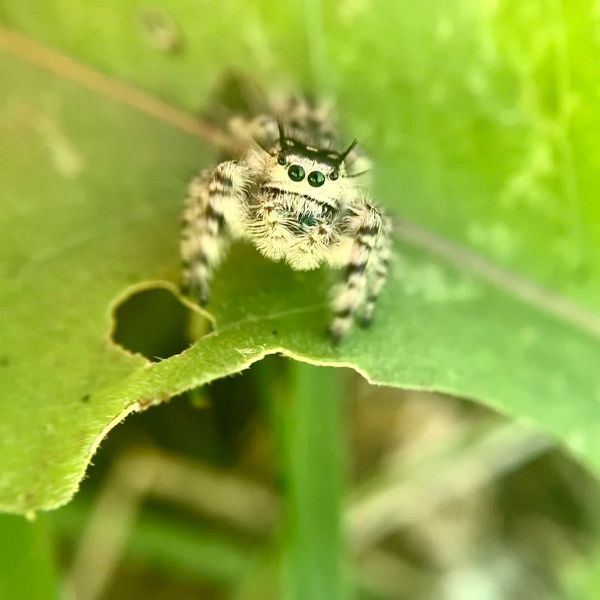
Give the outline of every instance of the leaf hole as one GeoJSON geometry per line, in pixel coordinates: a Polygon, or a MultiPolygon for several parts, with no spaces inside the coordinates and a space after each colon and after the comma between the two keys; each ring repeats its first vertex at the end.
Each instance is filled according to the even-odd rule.
{"type": "Polygon", "coordinates": [[[179,354],[190,345],[190,335],[193,326],[194,338],[200,334],[209,332],[210,326],[208,321],[184,305],[169,288],[153,287],[134,292],[117,304],[114,310],[114,323],[111,335],[112,341],[130,353],[142,355],[150,361],[156,361],[179,354]]]}

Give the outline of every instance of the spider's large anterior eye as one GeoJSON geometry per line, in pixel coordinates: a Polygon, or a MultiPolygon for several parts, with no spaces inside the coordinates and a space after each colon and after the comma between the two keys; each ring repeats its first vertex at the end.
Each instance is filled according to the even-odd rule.
{"type": "Polygon", "coordinates": [[[305,175],[305,172],[302,166],[298,165],[291,165],[288,170],[288,175],[293,181],[298,182],[304,179],[305,175]]]}
{"type": "Polygon", "coordinates": [[[307,179],[309,184],[313,187],[319,187],[323,185],[325,181],[325,178],[324,174],[318,171],[314,171],[309,174],[307,179]]]}

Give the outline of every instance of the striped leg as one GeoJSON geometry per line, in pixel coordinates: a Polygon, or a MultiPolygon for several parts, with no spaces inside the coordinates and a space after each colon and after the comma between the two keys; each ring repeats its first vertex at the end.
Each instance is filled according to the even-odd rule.
{"type": "Polygon", "coordinates": [[[381,235],[378,239],[373,255],[373,266],[370,270],[365,304],[360,311],[359,321],[359,325],[363,327],[368,327],[372,322],[375,305],[380,295],[387,278],[390,257],[391,255],[391,241],[387,232],[390,230],[389,224],[385,223],[385,235],[381,235]]]}
{"type": "Polygon", "coordinates": [[[251,119],[246,119],[242,117],[234,117],[228,122],[228,127],[231,134],[241,148],[246,148],[251,146],[254,142],[267,151],[278,140],[279,136],[277,121],[275,117],[267,115],[261,115],[251,119]]]}
{"type": "Polygon", "coordinates": [[[334,342],[339,342],[346,334],[352,325],[359,308],[364,307],[363,318],[369,310],[368,317],[372,315],[374,305],[383,285],[386,273],[384,248],[388,246],[387,239],[387,227],[383,216],[377,209],[362,200],[359,205],[352,208],[347,235],[352,235],[354,240],[349,254],[344,281],[337,290],[332,303],[334,315],[329,331],[334,342]]]}
{"type": "Polygon", "coordinates": [[[282,103],[276,107],[276,112],[282,116],[286,128],[292,136],[299,135],[302,139],[307,133],[314,143],[320,146],[331,147],[338,141],[337,131],[333,125],[334,121],[331,107],[324,103],[320,103],[304,96],[291,95],[282,103]]]}
{"type": "Polygon", "coordinates": [[[182,271],[182,287],[185,293],[190,295],[202,305],[208,302],[213,271],[222,259],[231,235],[235,235],[241,220],[243,196],[245,192],[245,171],[234,160],[219,164],[212,172],[206,171],[193,179],[189,187],[184,209],[181,241],[182,271]]]}

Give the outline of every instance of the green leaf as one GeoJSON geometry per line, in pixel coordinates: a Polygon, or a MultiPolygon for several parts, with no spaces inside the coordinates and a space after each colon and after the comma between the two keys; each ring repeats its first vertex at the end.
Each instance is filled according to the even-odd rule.
{"type": "Polygon", "coordinates": [[[5,515],[0,515],[0,597],[15,600],[51,600],[59,598],[59,589],[55,569],[53,554],[47,524],[42,520],[31,523],[20,517],[5,515]]]}
{"type": "Polygon", "coordinates": [[[600,467],[600,388],[593,375],[599,361],[600,223],[596,191],[598,166],[597,67],[598,43],[588,1],[568,3],[390,2],[375,11],[366,3],[271,3],[155,2],[173,43],[149,27],[145,3],[61,1],[43,3],[0,3],[0,17],[7,23],[189,111],[202,107],[212,86],[226,67],[238,66],[274,88],[284,80],[331,92],[337,99],[349,134],[356,134],[376,158],[377,197],[406,220],[399,229],[396,264],[370,331],[356,331],[342,347],[333,350],[325,336],[328,279],[325,273],[296,273],[262,259],[247,246],[237,245],[217,276],[211,309],[218,327],[182,354],[150,365],[110,344],[111,307],[152,280],[173,291],[177,275],[178,216],[187,178],[212,161],[207,132],[188,116],[1,30],[0,147],[1,258],[0,510],[22,512],[55,507],[71,498],[105,429],[132,409],[236,372],[272,352],[314,363],[353,367],[374,383],[447,392],[480,401],[515,419],[555,435],[597,471],[600,467]]]}

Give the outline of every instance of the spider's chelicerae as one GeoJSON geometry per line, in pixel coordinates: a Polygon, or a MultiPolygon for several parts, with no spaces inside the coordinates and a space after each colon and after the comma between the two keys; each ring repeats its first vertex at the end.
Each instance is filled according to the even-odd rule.
{"type": "Polygon", "coordinates": [[[183,284],[185,291],[202,304],[207,303],[213,271],[222,259],[229,240],[239,238],[247,239],[266,257],[274,261],[285,260],[293,270],[312,270],[325,263],[344,270],[343,280],[335,286],[332,298],[333,316],[329,330],[334,342],[341,340],[356,320],[364,326],[370,323],[375,305],[386,278],[390,249],[388,220],[367,196],[365,176],[370,162],[356,150],[356,141],[341,151],[329,110],[325,106],[312,104],[303,99],[291,98],[278,111],[251,119],[231,119],[230,128],[242,151],[238,160],[229,160],[199,174],[190,184],[185,206],[181,247],[183,263],[183,284]]]}

